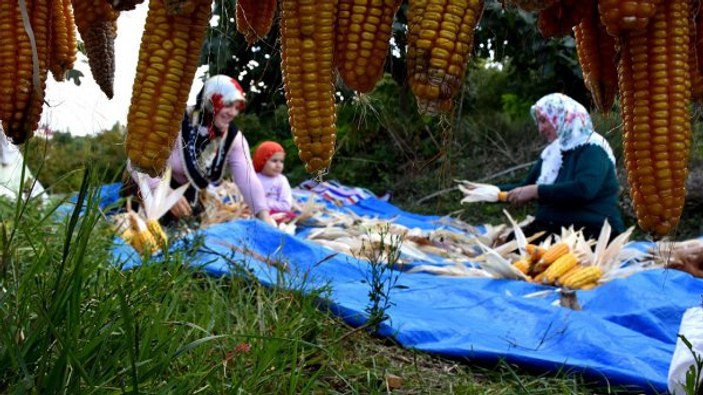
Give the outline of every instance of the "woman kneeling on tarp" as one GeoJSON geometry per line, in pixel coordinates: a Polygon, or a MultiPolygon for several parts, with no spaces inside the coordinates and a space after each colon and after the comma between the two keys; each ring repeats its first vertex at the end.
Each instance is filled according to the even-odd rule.
{"type": "Polygon", "coordinates": [[[525,180],[520,183],[500,185],[501,190],[509,191],[507,199],[511,204],[522,205],[531,201],[537,201],[536,219],[523,230],[527,236],[540,231],[559,234],[562,227],[574,226],[575,230],[582,229],[585,237],[596,239],[606,218],[612,228],[611,238],[624,231],[624,225],[618,205],[618,197],[620,189],[615,167],[615,157],[606,139],[594,130],[590,116],[583,106],[568,96],[555,92],[539,99],[531,108],[530,112],[538,127],[539,132],[549,143],[525,180]]]}

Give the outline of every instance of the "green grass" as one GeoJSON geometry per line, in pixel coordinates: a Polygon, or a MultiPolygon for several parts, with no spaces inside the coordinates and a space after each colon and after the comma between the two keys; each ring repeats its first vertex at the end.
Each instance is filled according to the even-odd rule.
{"type": "Polygon", "coordinates": [[[326,289],[303,293],[300,288],[264,287],[241,271],[238,276],[215,278],[185,267],[193,252],[188,249],[170,254],[161,262],[146,261],[142,267],[121,271],[109,254],[113,236],[96,204],[86,175],[81,188],[81,197],[73,213],[64,217],[56,215],[56,203],[47,204],[0,201],[2,227],[0,273],[0,367],[0,393],[72,394],[87,393],[231,394],[236,393],[287,394],[313,393],[320,394],[388,393],[387,375],[399,376],[403,382],[393,393],[414,394],[570,394],[611,393],[615,390],[591,387],[579,377],[558,373],[536,376],[504,363],[489,367],[478,366],[467,360],[451,360],[401,348],[388,339],[380,339],[365,331],[354,330],[323,309],[326,289]]]}

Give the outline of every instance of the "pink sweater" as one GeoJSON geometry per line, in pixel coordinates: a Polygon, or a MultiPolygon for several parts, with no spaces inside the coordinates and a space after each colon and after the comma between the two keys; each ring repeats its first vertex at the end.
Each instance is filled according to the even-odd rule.
{"type": "MultiPolygon", "coordinates": [[[[269,209],[262,185],[254,170],[248,142],[241,131],[240,131],[234,139],[227,156],[227,163],[235,183],[240,190],[246,203],[251,209],[254,214],[258,214],[262,210],[267,210],[269,209]]],[[[186,175],[182,151],[182,140],[179,135],[174,148],[168,160],[168,165],[172,170],[172,179],[181,185],[189,182],[186,175]]],[[[160,177],[148,177],[149,185],[153,191],[160,181],[160,177]]],[[[127,167],[136,183],[137,180],[136,173],[131,166],[127,167]]]]}
{"type": "Polygon", "coordinates": [[[261,173],[256,173],[263,187],[268,205],[272,211],[290,211],[292,206],[292,194],[289,182],[286,177],[280,174],[274,177],[270,177],[261,173]]]}

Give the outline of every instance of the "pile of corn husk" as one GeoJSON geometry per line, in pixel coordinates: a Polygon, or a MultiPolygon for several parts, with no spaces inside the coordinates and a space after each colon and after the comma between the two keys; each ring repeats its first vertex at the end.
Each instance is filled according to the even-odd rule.
{"type": "Polygon", "coordinates": [[[224,181],[217,186],[208,188],[203,190],[199,193],[199,197],[203,210],[200,216],[200,228],[206,228],[219,223],[240,219],[248,219],[252,217],[251,211],[244,201],[241,192],[235,183],[228,181],[224,181]]]}

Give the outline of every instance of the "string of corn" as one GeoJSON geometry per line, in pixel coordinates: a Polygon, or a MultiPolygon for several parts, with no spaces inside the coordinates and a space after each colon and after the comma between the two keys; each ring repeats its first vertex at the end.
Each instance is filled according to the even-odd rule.
{"type": "Polygon", "coordinates": [[[165,166],[179,131],[179,127],[195,73],[211,12],[210,0],[199,0],[194,11],[188,15],[167,15],[163,1],[150,1],[145,27],[141,43],[131,102],[127,118],[127,130],[126,149],[128,158],[134,168],[153,176],[161,173],[165,166]]]}
{"type": "Polygon", "coordinates": [[[277,0],[237,0],[236,5],[236,25],[237,31],[244,35],[246,40],[250,45],[260,39],[265,37],[270,31],[274,18],[277,4],[277,0]]]}
{"type": "Polygon", "coordinates": [[[339,5],[337,23],[335,63],[342,79],[349,88],[364,93],[371,91],[383,73],[391,36],[394,16],[401,4],[401,0],[339,0],[339,5]]]}
{"type": "Polygon", "coordinates": [[[0,117],[5,134],[14,144],[20,144],[31,138],[38,125],[41,115],[45,91],[49,53],[50,23],[50,7],[49,0],[25,0],[28,21],[26,26],[23,20],[19,1],[0,1],[0,73],[0,117]],[[36,52],[32,51],[32,41],[25,27],[30,28],[33,36],[36,52]]]}
{"type": "Polygon", "coordinates": [[[625,165],[639,227],[658,236],[666,235],[677,225],[682,211],[686,192],[687,165],[691,135],[689,108],[691,94],[689,64],[689,18],[690,7],[687,0],[670,0],[660,3],[646,30],[625,32],[621,36],[621,56],[618,69],[622,116],[624,123],[624,143],[625,165]]]}
{"type": "Polygon", "coordinates": [[[281,37],[283,81],[292,134],[307,173],[320,174],[325,173],[331,162],[335,150],[336,134],[336,113],[333,65],[337,0],[281,0],[281,37]]]}

